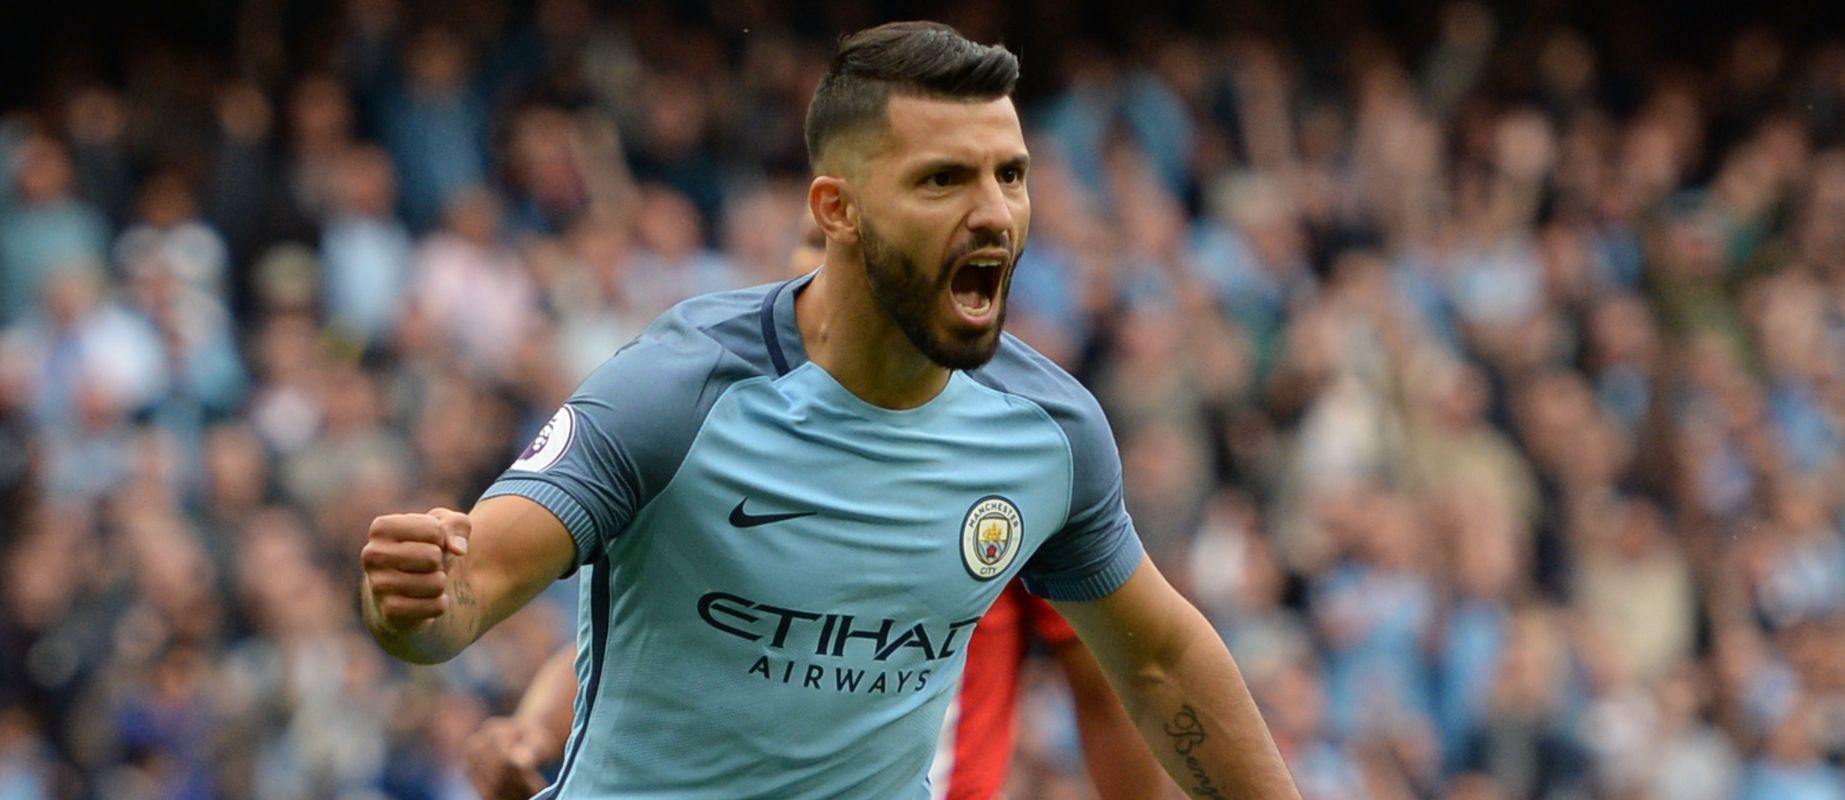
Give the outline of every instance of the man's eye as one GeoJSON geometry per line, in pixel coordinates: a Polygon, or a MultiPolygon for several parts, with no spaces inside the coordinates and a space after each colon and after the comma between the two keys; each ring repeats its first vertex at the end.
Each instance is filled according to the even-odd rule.
{"type": "Polygon", "coordinates": [[[925,179],[925,183],[930,186],[940,188],[948,187],[954,183],[954,175],[949,171],[943,170],[931,174],[925,179]]]}
{"type": "Polygon", "coordinates": [[[1015,167],[1008,167],[1001,170],[999,178],[1005,183],[1010,184],[1015,184],[1021,182],[1024,176],[1022,169],[1015,167]]]}

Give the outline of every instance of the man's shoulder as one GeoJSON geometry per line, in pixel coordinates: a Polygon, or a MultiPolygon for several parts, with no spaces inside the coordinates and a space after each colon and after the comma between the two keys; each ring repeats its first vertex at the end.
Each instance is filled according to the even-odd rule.
{"type": "Polygon", "coordinates": [[[639,336],[621,348],[586,380],[584,389],[597,388],[612,381],[617,384],[606,387],[634,391],[638,380],[650,391],[689,389],[710,381],[732,382],[759,374],[774,374],[761,319],[764,304],[782,284],[771,284],[697,296],[678,303],[655,319],[639,336]]]}
{"type": "Polygon", "coordinates": [[[967,374],[979,383],[1037,406],[1059,427],[1070,448],[1072,457],[1078,464],[1111,463],[1118,461],[1111,428],[1098,401],[1088,389],[1066,370],[1016,337],[1004,333],[1000,347],[989,363],[967,374]]]}
{"type": "Polygon", "coordinates": [[[1003,333],[1001,344],[992,360],[985,365],[968,373],[977,382],[1004,393],[1022,398],[1039,406],[1066,428],[1073,424],[1106,424],[1100,406],[1089,390],[1066,370],[1015,336],[1003,333]]]}
{"type": "Polygon", "coordinates": [[[1124,508],[1120,460],[1112,431],[1097,400],[1075,377],[1018,339],[1007,335],[994,358],[984,367],[969,374],[977,381],[1042,409],[1061,431],[1068,449],[1070,476],[1068,510],[1052,539],[1046,541],[1032,557],[1023,574],[1030,591],[1046,598],[1077,600],[1096,599],[1116,589],[1138,563],[1140,550],[1124,508]]]}
{"type": "Polygon", "coordinates": [[[638,339],[637,344],[651,341],[672,342],[691,347],[717,348],[754,362],[758,355],[765,357],[767,345],[763,333],[765,306],[786,283],[780,282],[696,296],[679,302],[653,321],[638,339]]]}

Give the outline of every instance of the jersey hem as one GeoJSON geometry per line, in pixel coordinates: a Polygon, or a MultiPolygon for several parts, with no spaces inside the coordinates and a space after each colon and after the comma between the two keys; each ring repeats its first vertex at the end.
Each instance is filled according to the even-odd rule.
{"type": "Polygon", "coordinates": [[[1141,562],[1145,550],[1137,537],[1130,529],[1127,535],[1118,537],[1118,544],[1100,568],[1088,571],[1081,576],[1041,576],[1021,575],[1026,588],[1033,594],[1048,600],[1064,602],[1084,602],[1098,600],[1116,591],[1130,578],[1141,562]]]}

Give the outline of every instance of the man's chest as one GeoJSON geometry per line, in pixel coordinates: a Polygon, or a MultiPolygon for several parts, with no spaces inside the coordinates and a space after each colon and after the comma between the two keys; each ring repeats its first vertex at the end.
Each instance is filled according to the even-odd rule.
{"type": "Polygon", "coordinates": [[[874,628],[905,629],[904,619],[933,620],[945,625],[978,617],[1044,541],[1062,527],[1069,512],[1071,463],[1060,432],[1040,415],[983,395],[963,396],[962,403],[913,417],[853,415],[831,407],[746,395],[719,403],[689,450],[678,472],[615,546],[630,558],[668,570],[687,588],[726,596],[712,601],[733,609],[748,605],[772,638],[812,627],[816,650],[873,645],[878,637],[840,640],[841,622],[832,623],[833,635],[821,636],[830,618],[870,618],[874,628]]]}

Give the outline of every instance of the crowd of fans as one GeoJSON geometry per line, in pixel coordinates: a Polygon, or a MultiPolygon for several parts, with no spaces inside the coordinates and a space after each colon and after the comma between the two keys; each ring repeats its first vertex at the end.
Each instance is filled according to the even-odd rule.
{"type": "MultiPolygon", "coordinates": [[[[1464,1],[1445,7],[1414,43],[1359,27],[1311,48],[1275,32],[1153,18],[1108,40],[1086,38],[1050,5],[960,4],[946,18],[985,42],[1023,29],[1034,226],[1011,293],[1010,329],[1076,373],[1102,399],[1122,448],[1129,505],[1149,551],[1216,623],[1243,668],[1308,798],[1845,799],[1845,40],[1799,42],[1786,30],[1742,26],[1702,58],[1611,68],[1605,43],[1567,25],[1517,25],[1464,1]]],[[[351,0],[309,24],[245,3],[233,46],[204,52],[143,42],[113,75],[51,71],[42,98],[0,119],[0,798],[467,799],[459,745],[486,715],[507,711],[542,660],[572,635],[574,589],[561,585],[448,666],[410,669],[376,649],[356,615],[357,553],[374,514],[469,505],[582,377],[677,299],[782,278],[806,206],[801,119],[834,34],[872,22],[839,3],[791,28],[783,2],[718,2],[689,15],[655,4],[607,11],[582,0],[416,5],[351,0]]],[[[1070,715],[1052,680],[1034,680],[1010,797],[1083,798],[1070,715]]]]}

